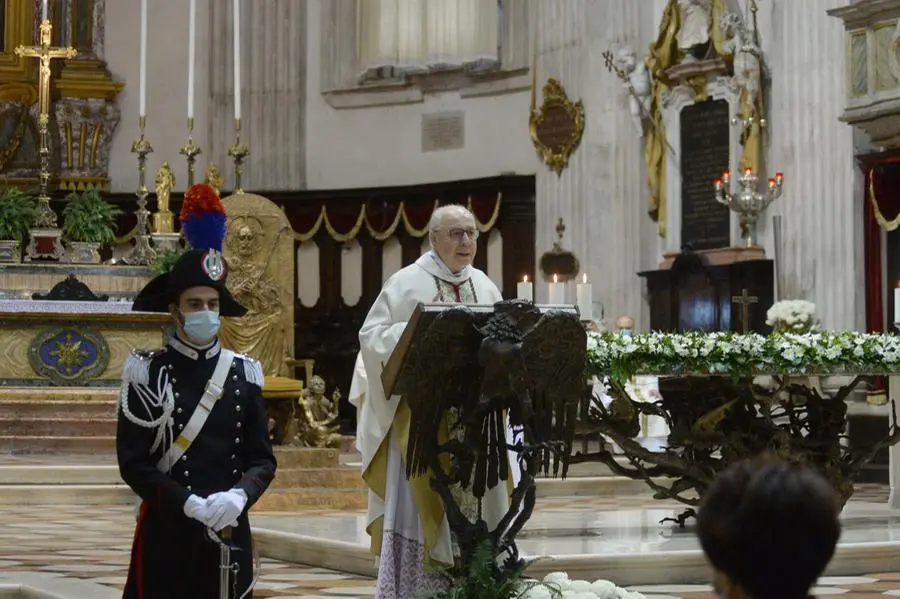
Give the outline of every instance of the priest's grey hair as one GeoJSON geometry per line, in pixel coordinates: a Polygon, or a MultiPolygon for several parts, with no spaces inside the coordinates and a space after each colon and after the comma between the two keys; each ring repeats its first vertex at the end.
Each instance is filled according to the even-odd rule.
{"type": "Polygon", "coordinates": [[[460,204],[449,204],[438,207],[434,210],[429,221],[429,240],[432,247],[434,246],[433,239],[433,233],[442,229],[445,217],[451,214],[460,214],[468,216],[474,220],[474,214],[464,206],[460,204]]]}

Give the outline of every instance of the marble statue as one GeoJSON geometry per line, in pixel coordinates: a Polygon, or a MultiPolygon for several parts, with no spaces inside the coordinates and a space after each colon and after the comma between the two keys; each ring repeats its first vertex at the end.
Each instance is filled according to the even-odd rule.
{"type": "Polygon", "coordinates": [[[709,28],[711,0],[678,0],[681,26],[676,36],[678,47],[684,54],[684,62],[693,62],[705,58],[707,53],[710,41],[709,28]]]}
{"type": "Polygon", "coordinates": [[[725,53],[733,57],[734,78],[736,83],[741,91],[746,93],[746,97],[751,103],[755,101],[759,93],[761,77],[761,52],[754,42],[751,34],[741,16],[734,13],[726,13],[721,19],[720,26],[726,38],[724,49],[725,53]]]}
{"type": "Polygon", "coordinates": [[[326,388],[324,380],[319,375],[313,375],[310,380],[308,386],[302,393],[298,401],[299,412],[298,420],[299,429],[294,442],[308,447],[335,448],[340,446],[341,437],[338,431],[338,426],[334,423],[337,418],[340,393],[336,388],[330,399],[325,392],[326,388]]]}
{"type": "Polygon", "coordinates": [[[629,103],[632,120],[641,137],[645,135],[648,124],[649,111],[651,98],[651,84],[650,75],[644,62],[638,59],[636,52],[631,47],[624,47],[617,51],[614,64],[626,78],[623,82],[629,94],[629,103]]]}

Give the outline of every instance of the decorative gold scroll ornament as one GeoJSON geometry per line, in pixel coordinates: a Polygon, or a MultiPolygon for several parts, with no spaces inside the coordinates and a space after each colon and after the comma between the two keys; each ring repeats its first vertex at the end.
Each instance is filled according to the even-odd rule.
{"type": "Polygon", "coordinates": [[[581,100],[573,102],[569,99],[565,90],[556,79],[550,77],[543,89],[544,98],[542,105],[537,110],[534,85],[532,89],[532,99],[529,123],[531,138],[543,162],[559,176],[568,165],[568,160],[580,143],[585,124],[584,109],[581,100]]]}

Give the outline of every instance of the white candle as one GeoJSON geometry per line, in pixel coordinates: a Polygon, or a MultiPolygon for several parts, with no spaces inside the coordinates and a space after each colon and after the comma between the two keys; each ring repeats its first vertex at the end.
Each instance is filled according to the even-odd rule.
{"type": "Polygon", "coordinates": [[[576,301],[580,314],[582,320],[592,320],[592,285],[587,282],[587,275],[583,273],[583,279],[581,283],[577,284],[576,293],[576,301]]]}
{"type": "Polygon", "coordinates": [[[194,118],[194,104],[195,52],[196,7],[196,0],[190,0],[189,11],[189,26],[188,71],[188,102],[187,115],[188,119],[194,118]]]}
{"type": "Polygon", "coordinates": [[[900,284],[894,290],[894,323],[900,323],[900,284]]]}
{"type": "Polygon", "coordinates": [[[42,21],[46,21],[48,18],[48,0],[43,0],[42,5],[42,21]]]}
{"type": "Polygon", "coordinates": [[[234,64],[234,116],[237,121],[241,118],[241,93],[240,44],[240,0],[233,0],[233,16],[234,38],[233,42],[234,64]]]}
{"type": "Polygon", "coordinates": [[[146,117],[146,98],[147,76],[147,33],[148,25],[147,8],[148,0],[141,0],[141,20],[140,43],[140,59],[139,100],[139,117],[146,117]]]}
{"type": "Polygon", "coordinates": [[[549,299],[548,303],[552,305],[559,305],[565,303],[565,283],[558,283],[558,277],[555,273],[553,276],[553,282],[549,284],[549,299]]]}
{"type": "Polygon", "coordinates": [[[517,298],[524,300],[533,301],[533,284],[528,281],[528,276],[524,275],[522,282],[517,283],[517,298]]]}

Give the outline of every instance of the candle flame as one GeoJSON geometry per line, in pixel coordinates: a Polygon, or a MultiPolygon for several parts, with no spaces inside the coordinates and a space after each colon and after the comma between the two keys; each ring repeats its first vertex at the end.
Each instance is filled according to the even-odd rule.
{"type": "Polygon", "coordinates": [[[587,284],[587,274],[585,273],[583,273],[583,284],[587,284]]]}
{"type": "Polygon", "coordinates": [[[784,179],[783,173],[779,172],[777,172],[775,176],[776,180],[780,181],[784,179]]]}
{"type": "Polygon", "coordinates": [[[752,169],[748,167],[744,170],[746,176],[747,174],[748,176],[752,174],[752,169]]]}
{"type": "Polygon", "coordinates": [[[558,282],[558,278],[557,274],[554,274],[553,277],[553,282],[556,283],[558,282]]]}
{"type": "Polygon", "coordinates": [[[528,281],[528,276],[527,274],[523,276],[523,283],[527,283],[528,281]]]}

